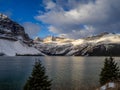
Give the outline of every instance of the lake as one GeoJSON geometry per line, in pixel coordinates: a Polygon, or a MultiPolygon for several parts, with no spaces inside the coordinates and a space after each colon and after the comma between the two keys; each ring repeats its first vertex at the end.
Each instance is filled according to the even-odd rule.
{"type": "MultiPolygon", "coordinates": [[[[99,76],[101,69],[103,66],[105,57],[41,57],[23,56],[19,56],[17,57],[0,57],[0,90],[22,90],[23,86],[24,86],[25,82],[30,75],[35,61],[35,58],[39,58],[42,62],[46,69],[46,73],[52,81],[52,90],[70,90],[75,89],[73,90],[78,90],[82,87],[95,86],[99,85],[99,76]]],[[[115,61],[120,65],[120,57],[115,57],[115,61]]]]}

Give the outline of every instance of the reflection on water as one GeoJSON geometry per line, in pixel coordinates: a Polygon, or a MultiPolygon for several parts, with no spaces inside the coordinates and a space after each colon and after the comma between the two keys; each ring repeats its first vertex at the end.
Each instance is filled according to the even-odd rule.
{"type": "MultiPolygon", "coordinates": [[[[64,90],[68,90],[72,88],[73,88],[77,90],[83,85],[83,86],[94,85],[98,85],[98,80],[100,71],[104,61],[104,57],[38,57],[36,58],[40,58],[47,71],[47,75],[53,80],[52,83],[52,89],[54,90],[59,89],[64,90]]],[[[22,90],[22,88],[26,80],[29,76],[31,74],[32,68],[34,64],[35,60],[36,57],[0,57],[0,90],[22,90]]],[[[116,57],[115,59],[119,64],[120,66],[119,57],[116,57]]]]}

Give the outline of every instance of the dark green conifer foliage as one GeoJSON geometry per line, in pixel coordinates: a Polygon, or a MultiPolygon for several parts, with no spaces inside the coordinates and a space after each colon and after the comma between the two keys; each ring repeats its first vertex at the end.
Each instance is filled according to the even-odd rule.
{"type": "Polygon", "coordinates": [[[102,85],[110,81],[115,81],[119,79],[119,74],[120,74],[118,65],[117,64],[114,60],[114,58],[110,57],[108,58],[106,58],[104,63],[104,67],[103,67],[101,72],[100,75],[100,80],[99,80],[101,85],[102,85]]]}
{"type": "Polygon", "coordinates": [[[48,80],[48,76],[45,75],[45,69],[42,65],[40,61],[41,60],[37,61],[36,61],[32,71],[31,75],[27,81],[24,87],[24,90],[51,90],[51,80],[48,80]]]}

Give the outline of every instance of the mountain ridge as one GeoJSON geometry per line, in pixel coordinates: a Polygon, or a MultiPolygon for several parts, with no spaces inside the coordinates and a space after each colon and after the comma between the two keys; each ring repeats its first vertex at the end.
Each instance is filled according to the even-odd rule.
{"type": "Polygon", "coordinates": [[[10,19],[5,15],[0,13],[0,56],[6,55],[9,56],[24,55],[46,55],[42,53],[36,49],[32,46],[32,38],[31,40],[27,33],[25,33],[24,27],[23,27],[16,22],[15,22],[10,19]]]}
{"type": "Polygon", "coordinates": [[[116,56],[120,56],[120,34],[117,34],[104,32],[104,33],[98,35],[85,38],[78,39],[76,40],[72,40],[69,42],[64,41],[62,42],[53,40],[53,41],[45,43],[44,40],[38,43],[35,43],[34,46],[39,50],[44,53],[48,55],[55,56],[107,56],[111,55],[116,56]]]}
{"type": "Polygon", "coordinates": [[[25,33],[24,27],[23,27],[16,22],[15,22],[10,19],[5,15],[4,14],[0,14],[0,55],[6,55],[10,56],[21,55],[41,55],[58,56],[109,56],[111,55],[116,56],[120,56],[120,34],[116,34],[112,33],[104,32],[98,35],[88,37],[84,38],[76,39],[72,39],[61,37],[49,36],[43,39],[39,37],[35,38],[37,39],[32,40],[26,32],[25,33]]]}

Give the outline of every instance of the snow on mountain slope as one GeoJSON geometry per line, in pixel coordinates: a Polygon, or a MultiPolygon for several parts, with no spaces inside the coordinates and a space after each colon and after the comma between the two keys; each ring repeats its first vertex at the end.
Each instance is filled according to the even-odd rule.
{"type": "Polygon", "coordinates": [[[33,42],[32,44],[32,39],[30,39],[30,38],[26,32],[25,33],[24,27],[23,27],[16,22],[13,21],[5,15],[0,13],[0,56],[5,55],[11,56],[20,55],[46,55],[42,53],[33,47],[32,46],[33,42]]]}
{"type": "Polygon", "coordinates": [[[27,46],[27,45],[20,41],[12,41],[8,40],[0,39],[0,53],[2,53],[8,56],[22,55],[42,55],[44,54],[40,53],[41,52],[36,49],[32,47],[27,46]]]}
{"type": "Polygon", "coordinates": [[[0,17],[1,21],[3,19],[9,18],[5,15],[0,13],[0,17]]]}
{"type": "Polygon", "coordinates": [[[17,38],[17,39],[21,39],[25,41],[30,41],[30,37],[28,35],[25,31],[23,26],[20,25],[16,22],[15,22],[9,18],[5,15],[0,13],[0,34],[5,35],[6,35],[7,38],[7,36],[10,37],[11,36],[17,38]]]}
{"type": "Polygon", "coordinates": [[[43,39],[44,44],[45,43],[59,43],[57,44],[64,43],[68,43],[74,41],[74,39],[65,38],[59,37],[49,36],[43,39]]]}
{"type": "Polygon", "coordinates": [[[107,35],[106,35],[97,40],[96,39],[96,43],[102,42],[107,43],[120,43],[120,34],[109,34],[107,35]]]}
{"type": "Polygon", "coordinates": [[[100,56],[100,54],[104,55],[104,54],[108,55],[113,52],[118,55],[119,54],[115,53],[115,50],[119,50],[120,48],[120,34],[105,33],[105,34],[94,36],[86,38],[84,38],[76,40],[69,40],[69,42],[64,41],[67,39],[62,40],[62,42],[58,40],[54,40],[56,39],[49,41],[51,42],[47,42],[47,43],[43,41],[42,43],[42,41],[39,43],[35,43],[34,46],[39,50],[42,52],[46,53],[44,54],[53,55],[68,55],[70,56],[73,55],[71,56],[76,55],[97,55],[95,54],[96,52],[98,56],[98,53],[100,56]]]}
{"type": "Polygon", "coordinates": [[[95,44],[99,43],[104,44],[117,43],[119,44],[120,42],[120,34],[114,34],[110,33],[110,34],[105,35],[97,39],[87,40],[83,39],[79,39],[72,42],[70,42],[74,45],[80,45],[88,43],[91,44],[95,44]]]}

